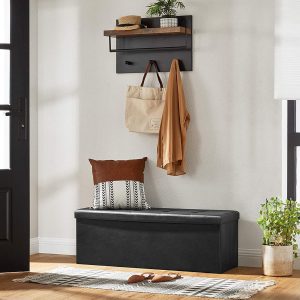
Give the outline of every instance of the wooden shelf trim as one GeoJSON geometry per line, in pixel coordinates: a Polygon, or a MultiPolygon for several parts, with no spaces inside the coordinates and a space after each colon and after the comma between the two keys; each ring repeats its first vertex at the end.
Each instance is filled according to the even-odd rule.
{"type": "Polygon", "coordinates": [[[191,35],[191,30],[190,28],[180,27],[168,27],[166,28],[148,28],[132,30],[125,31],[127,30],[105,30],[104,32],[104,36],[119,37],[128,37],[145,36],[166,35],[191,35]]]}

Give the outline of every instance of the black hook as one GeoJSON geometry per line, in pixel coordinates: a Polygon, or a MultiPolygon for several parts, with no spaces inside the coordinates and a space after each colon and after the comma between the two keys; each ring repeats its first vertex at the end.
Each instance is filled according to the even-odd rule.
{"type": "Polygon", "coordinates": [[[126,60],[125,63],[127,65],[133,65],[133,62],[129,61],[126,60]]]}

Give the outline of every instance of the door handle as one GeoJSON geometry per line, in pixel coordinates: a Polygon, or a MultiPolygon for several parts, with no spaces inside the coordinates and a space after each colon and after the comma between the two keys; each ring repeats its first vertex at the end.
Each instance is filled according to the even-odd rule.
{"type": "Polygon", "coordinates": [[[12,108],[8,111],[10,112],[6,112],[5,115],[8,116],[14,117],[15,116],[20,116],[21,114],[21,112],[17,109],[12,108]]]}
{"type": "Polygon", "coordinates": [[[17,117],[18,137],[19,140],[27,140],[28,138],[28,125],[29,127],[28,120],[28,100],[26,97],[22,97],[17,100],[17,104],[16,106],[6,105],[2,105],[0,106],[0,110],[2,110],[9,111],[5,113],[6,116],[15,117],[17,117]]]}
{"type": "Polygon", "coordinates": [[[0,105],[0,110],[5,111],[6,110],[10,110],[11,106],[9,105],[0,105]]]}

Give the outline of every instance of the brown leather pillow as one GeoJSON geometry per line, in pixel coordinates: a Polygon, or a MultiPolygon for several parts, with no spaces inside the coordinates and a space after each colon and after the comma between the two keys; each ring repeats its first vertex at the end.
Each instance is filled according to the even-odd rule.
{"type": "Polygon", "coordinates": [[[144,173],[145,163],[148,157],[145,157],[141,159],[123,160],[97,160],[89,159],[92,166],[93,178],[95,184],[106,181],[110,181],[129,180],[135,181],[144,182],[144,173]]]}
{"type": "Polygon", "coordinates": [[[93,209],[146,209],[151,208],[146,201],[144,187],[144,173],[145,163],[147,159],[146,157],[141,159],[123,160],[97,160],[89,159],[92,166],[94,185],[94,194],[93,209]]]}

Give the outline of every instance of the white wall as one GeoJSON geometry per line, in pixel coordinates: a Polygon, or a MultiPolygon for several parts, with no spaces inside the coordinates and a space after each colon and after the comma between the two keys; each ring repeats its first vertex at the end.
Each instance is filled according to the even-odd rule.
{"type": "Polygon", "coordinates": [[[124,159],[149,156],[146,173],[146,191],[148,199],[153,207],[228,209],[238,210],[241,215],[239,231],[240,264],[257,263],[262,235],[255,222],[260,203],[267,197],[281,193],[281,103],[273,100],[273,47],[274,7],[273,0],[186,0],[186,14],[192,14],[194,25],[194,71],[183,73],[188,108],[191,114],[191,124],[188,131],[187,154],[187,175],[175,178],[167,176],[164,171],[155,167],[157,136],[129,133],[124,125],[125,92],[127,84],[139,84],[142,74],[115,74],[115,54],[108,53],[108,40],[103,35],[102,31],[113,27],[115,18],[127,14],[144,14],[149,0],[120,1],[116,0],[39,0],[38,8],[38,199],[40,252],[68,253],[74,251],[75,225],[73,214],[75,209],[91,205],[93,184],[88,158],[103,159],[124,159]]]}

